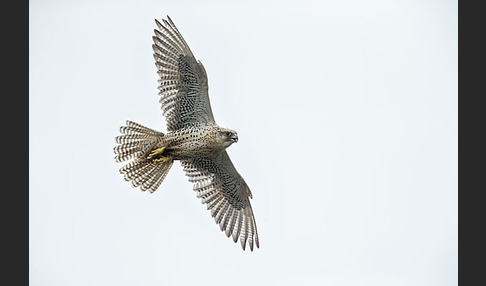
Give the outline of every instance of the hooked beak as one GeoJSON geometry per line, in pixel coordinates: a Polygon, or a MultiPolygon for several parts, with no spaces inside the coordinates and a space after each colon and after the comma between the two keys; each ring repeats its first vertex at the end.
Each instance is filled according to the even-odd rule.
{"type": "Polygon", "coordinates": [[[234,143],[238,142],[238,137],[235,133],[231,138],[234,143]]]}

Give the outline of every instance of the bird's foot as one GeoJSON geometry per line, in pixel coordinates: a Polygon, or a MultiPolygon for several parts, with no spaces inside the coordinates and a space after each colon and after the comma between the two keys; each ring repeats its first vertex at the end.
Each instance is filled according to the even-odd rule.
{"type": "Polygon", "coordinates": [[[162,154],[163,153],[165,149],[164,147],[161,147],[154,150],[149,154],[149,158],[151,158],[153,163],[158,164],[162,164],[170,160],[168,157],[163,157],[162,154]],[[154,158],[157,157],[159,158],[154,158]]]}
{"type": "Polygon", "coordinates": [[[160,157],[162,158],[152,159],[152,161],[153,163],[158,164],[162,164],[170,160],[170,158],[166,157],[160,157]]]}
{"type": "Polygon", "coordinates": [[[161,148],[154,149],[149,155],[149,157],[153,158],[154,157],[158,155],[161,155],[165,149],[164,147],[159,147],[161,148]]]}

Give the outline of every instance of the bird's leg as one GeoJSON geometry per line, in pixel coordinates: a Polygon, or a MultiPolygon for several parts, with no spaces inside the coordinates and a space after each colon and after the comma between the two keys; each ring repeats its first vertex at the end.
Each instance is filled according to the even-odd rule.
{"type": "Polygon", "coordinates": [[[152,162],[156,164],[162,164],[171,159],[167,157],[163,157],[162,154],[163,153],[165,149],[164,147],[161,147],[154,150],[149,154],[149,158],[152,158],[152,162]],[[155,158],[155,157],[159,157],[160,158],[155,158]]]}

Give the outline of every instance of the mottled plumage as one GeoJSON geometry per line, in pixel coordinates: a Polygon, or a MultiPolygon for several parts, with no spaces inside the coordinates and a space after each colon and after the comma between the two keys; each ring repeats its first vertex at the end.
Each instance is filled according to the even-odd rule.
{"type": "Polygon", "coordinates": [[[133,186],[145,191],[154,192],[161,184],[175,161],[179,160],[197,195],[207,207],[216,222],[229,238],[231,235],[235,243],[239,240],[243,249],[248,245],[252,251],[255,244],[259,248],[258,234],[252,209],[249,200],[252,196],[250,189],[233,165],[225,149],[238,140],[236,132],[230,129],[219,127],[214,119],[209,100],[207,75],[202,63],[196,60],[189,47],[171,19],[167,17],[162,23],[156,20],[157,28],[153,37],[153,47],[155,63],[159,77],[159,91],[161,107],[166,120],[168,133],[165,134],[128,120],[126,125],[120,128],[122,135],[116,137],[115,158],[117,162],[133,160],[120,169],[126,181],[130,181],[133,186]]]}

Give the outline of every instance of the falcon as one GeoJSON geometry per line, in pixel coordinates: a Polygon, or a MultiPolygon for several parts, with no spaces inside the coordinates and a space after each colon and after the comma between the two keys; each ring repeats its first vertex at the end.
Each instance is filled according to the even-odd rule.
{"type": "Polygon", "coordinates": [[[215,122],[209,101],[207,76],[204,66],[194,56],[186,42],[168,15],[166,20],[162,18],[162,23],[155,19],[157,28],[154,32],[152,48],[158,75],[160,103],[166,122],[167,132],[163,133],[128,120],[125,126],[119,127],[122,134],[114,138],[117,144],[114,148],[116,162],[130,161],[119,169],[125,180],[131,182],[133,187],[138,187],[143,191],[155,192],[161,184],[175,161],[179,161],[194,190],[210,212],[222,231],[235,242],[239,241],[244,251],[247,244],[252,252],[254,245],[259,248],[259,242],[256,224],[249,198],[252,198],[252,194],[244,179],[236,170],[225,149],[238,141],[237,131],[221,127],[215,122]]]}

